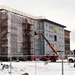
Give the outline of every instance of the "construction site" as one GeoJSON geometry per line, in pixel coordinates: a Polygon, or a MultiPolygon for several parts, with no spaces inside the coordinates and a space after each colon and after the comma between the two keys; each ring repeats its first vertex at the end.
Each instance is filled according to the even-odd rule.
{"type": "MultiPolygon", "coordinates": [[[[4,61],[12,59],[10,60],[18,60],[16,59],[25,60],[34,60],[35,58],[35,36],[34,38],[35,34],[34,35],[35,31],[35,19],[32,18],[27,16],[27,17],[21,14],[17,13],[13,11],[9,12],[11,11],[6,9],[1,9],[0,12],[0,39],[1,37],[0,42],[0,60],[4,60],[4,61]]],[[[52,61],[56,61],[56,57],[57,59],[58,55],[57,53],[48,41],[44,36],[42,33],[40,35],[46,40],[50,47],[57,56],[57,57],[51,56],[49,56],[49,53],[45,58],[44,53],[42,57],[41,55],[42,58],[39,59],[44,60],[51,59],[52,61]]],[[[38,35],[37,32],[36,34],[38,35]]]]}
{"type": "Polygon", "coordinates": [[[22,13],[20,15],[20,11],[19,13],[16,9],[16,11],[12,9],[12,12],[9,8],[3,7],[5,8],[0,8],[0,60],[6,60],[10,59],[11,56],[13,58],[11,59],[16,59],[17,56],[17,58],[20,57],[20,58],[24,56],[22,55],[34,55],[34,30],[35,24],[34,26],[35,22],[34,19],[30,17],[26,16],[22,13]]]}
{"type": "MultiPolygon", "coordinates": [[[[64,35],[64,29],[66,26],[59,24],[44,18],[37,18],[33,16],[22,12],[15,9],[10,8],[5,6],[0,6],[0,60],[4,61],[12,59],[10,60],[18,60],[16,59],[23,60],[35,60],[35,58],[39,58],[39,59],[44,61],[49,60],[53,61],[54,62],[59,58],[57,57],[62,58],[62,56],[60,55],[63,55],[64,56],[63,58],[65,58],[65,54],[65,50],[64,45],[66,45],[64,41],[65,40],[64,35]]],[[[70,49],[70,45],[70,39],[67,40],[69,41],[68,44],[68,46],[69,48],[66,49],[70,49]]],[[[68,34],[71,32],[67,31],[68,34]]],[[[71,36],[69,34],[69,37],[68,38],[71,36]]]]}

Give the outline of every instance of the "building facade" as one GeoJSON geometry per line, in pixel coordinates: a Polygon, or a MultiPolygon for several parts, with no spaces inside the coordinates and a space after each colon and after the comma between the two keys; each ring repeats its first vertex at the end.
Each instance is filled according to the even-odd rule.
{"type": "MultiPolygon", "coordinates": [[[[62,58],[62,54],[65,55],[65,44],[64,39],[65,41],[64,36],[64,30],[65,26],[62,25],[51,21],[46,19],[37,19],[37,22],[35,27],[37,32],[38,31],[39,31],[46,37],[48,41],[52,44],[56,51],[58,51],[60,58],[62,58]]],[[[45,55],[48,54],[53,55],[54,53],[51,49],[47,43],[43,38],[42,36],[37,36],[36,39],[36,49],[35,47],[36,51],[36,55],[37,53],[41,55],[45,55]],[[38,49],[37,47],[38,44],[38,49]]]]}
{"type": "Polygon", "coordinates": [[[25,15],[27,14],[21,12],[14,9],[10,9],[10,8],[4,6],[0,6],[0,56],[2,60],[7,60],[5,59],[10,58],[10,56],[14,58],[16,57],[20,57],[24,55],[33,55],[34,53],[34,33],[35,21],[32,16],[28,15],[25,15]]]}
{"type": "Polygon", "coordinates": [[[61,59],[62,57],[62,53],[64,57],[65,53],[65,40],[64,35],[67,35],[64,33],[64,29],[66,26],[56,23],[47,19],[36,19],[35,17],[25,13],[19,11],[14,9],[9,8],[4,6],[0,6],[0,59],[2,59],[6,60],[6,59],[11,57],[13,58],[24,57],[26,55],[44,55],[48,54],[53,55],[54,53],[51,49],[47,43],[43,38],[43,37],[39,35],[35,36],[34,37],[34,32],[36,31],[40,31],[47,39],[52,45],[55,48],[56,52],[57,50],[61,59]]]}
{"type": "Polygon", "coordinates": [[[68,30],[64,30],[64,34],[65,44],[65,57],[68,57],[66,56],[70,54],[70,31],[68,30]]]}

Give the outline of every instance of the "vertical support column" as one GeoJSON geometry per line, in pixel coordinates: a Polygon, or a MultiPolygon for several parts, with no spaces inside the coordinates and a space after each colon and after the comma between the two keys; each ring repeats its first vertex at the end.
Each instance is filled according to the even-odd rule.
{"type": "Polygon", "coordinates": [[[7,37],[8,41],[8,58],[10,58],[11,50],[11,13],[9,11],[8,16],[8,33],[7,37]]]}

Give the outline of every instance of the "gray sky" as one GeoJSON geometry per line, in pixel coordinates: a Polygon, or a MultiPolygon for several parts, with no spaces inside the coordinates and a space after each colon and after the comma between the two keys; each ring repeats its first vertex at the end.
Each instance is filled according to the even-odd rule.
{"type": "Polygon", "coordinates": [[[71,31],[71,41],[70,39],[71,43],[71,50],[75,49],[75,37],[74,33],[75,35],[75,30],[74,26],[75,22],[74,19],[75,21],[75,0],[0,0],[0,5],[4,5],[9,7],[14,8],[23,12],[30,14],[34,16],[43,16],[47,18],[48,19],[61,24],[67,26],[66,29],[70,31],[71,31]]]}

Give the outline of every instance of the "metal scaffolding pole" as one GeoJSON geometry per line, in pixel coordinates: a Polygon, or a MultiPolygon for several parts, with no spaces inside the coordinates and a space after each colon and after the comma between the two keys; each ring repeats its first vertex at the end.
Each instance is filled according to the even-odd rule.
{"type": "Polygon", "coordinates": [[[12,75],[12,56],[10,52],[10,75],[12,75]]]}
{"type": "Polygon", "coordinates": [[[64,75],[64,70],[63,65],[64,67],[63,62],[63,51],[62,53],[62,75],[64,75]]]}

